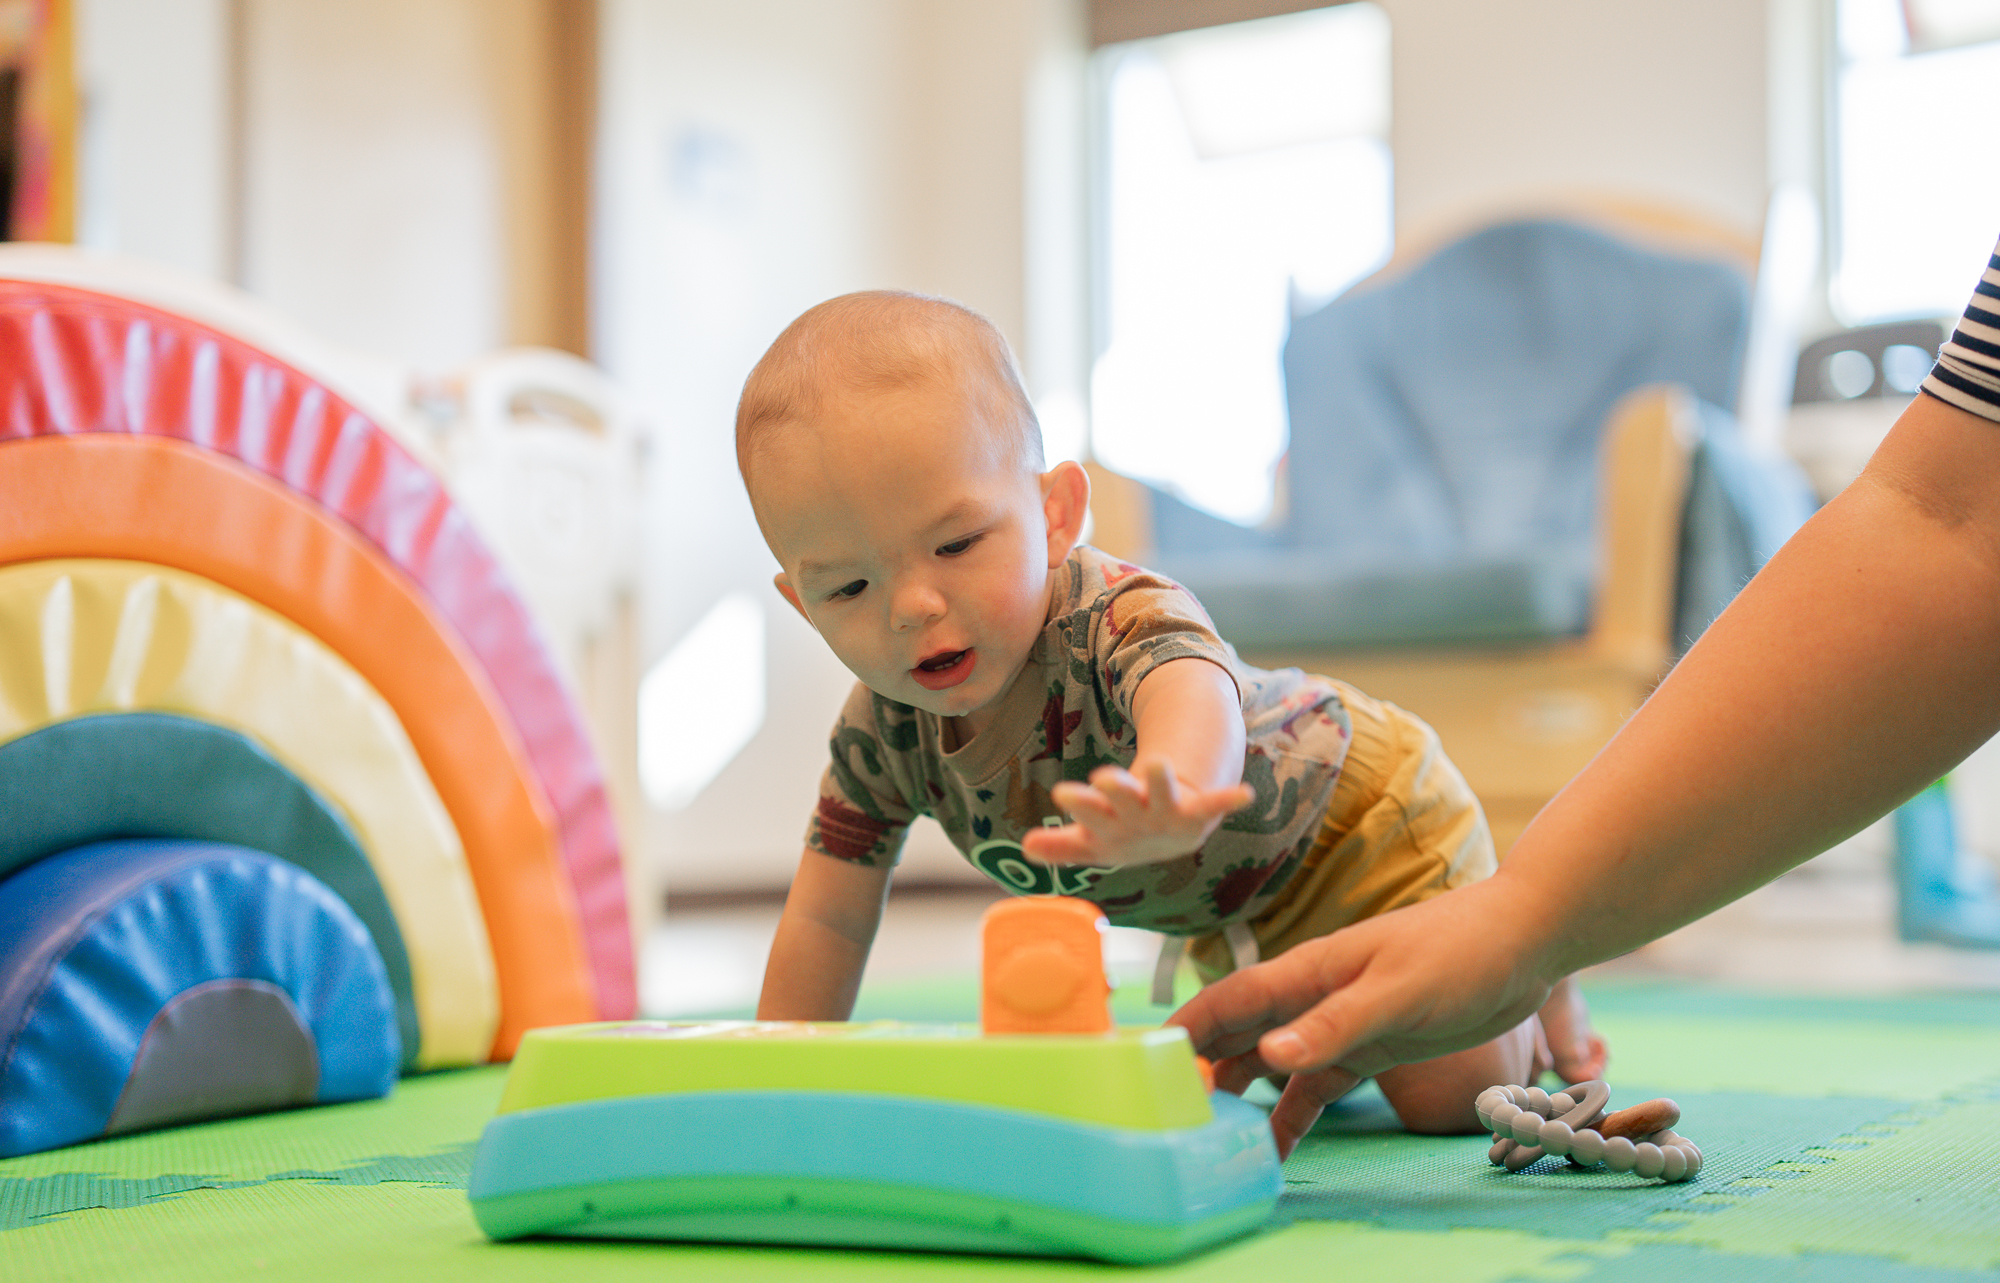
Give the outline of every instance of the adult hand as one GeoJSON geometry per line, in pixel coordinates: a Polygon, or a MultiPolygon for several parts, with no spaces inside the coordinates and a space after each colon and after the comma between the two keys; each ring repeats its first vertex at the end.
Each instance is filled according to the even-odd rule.
{"type": "Polygon", "coordinates": [[[1102,766],[1092,773],[1088,783],[1063,782],[1051,789],[1051,798],[1073,817],[1073,824],[1030,832],[1023,839],[1023,850],[1032,858],[1048,863],[1074,863],[1102,866],[1158,862],[1197,851],[1226,815],[1254,801],[1254,790],[1243,783],[1216,789],[1200,789],[1179,780],[1165,760],[1136,763],[1144,778],[1116,766],[1102,766]]]}
{"type": "Polygon", "coordinates": [[[1324,1108],[1360,1081],[1398,1064],[1421,1062],[1484,1042],[1518,1025],[1540,1007],[1562,970],[1547,975],[1539,958],[1541,912],[1503,874],[1302,944],[1271,961],[1232,974],[1205,989],[1168,1019],[1188,1030],[1196,1052],[1216,1062],[1217,1085],[1237,1093],[1260,1075],[1291,1074],[1271,1121],[1281,1154],[1289,1153],[1324,1108]]]}

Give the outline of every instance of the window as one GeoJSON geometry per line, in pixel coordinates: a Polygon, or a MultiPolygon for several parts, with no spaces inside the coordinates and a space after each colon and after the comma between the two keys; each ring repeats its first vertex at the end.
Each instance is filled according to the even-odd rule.
{"type": "Polygon", "coordinates": [[[1993,86],[2000,85],[2000,0],[1837,0],[1833,306],[1843,321],[1859,324],[1901,317],[1951,315],[1960,311],[2000,232],[2000,168],[1992,160],[1990,118],[1993,86]]]}
{"type": "Polygon", "coordinates": [[[1092,449],[1108,467],[1147,480],[1218,516],[1252,525],[1269,515],[1287,431],[1280,354],[1292,313],[1328,300],[1384,261],[1392,245],[1388,19],[1374,4],[1352,4],[1112,45],[1098,52],[1101,199],[1098,212],[1100,354],[1092,375],[1092,449]]]}

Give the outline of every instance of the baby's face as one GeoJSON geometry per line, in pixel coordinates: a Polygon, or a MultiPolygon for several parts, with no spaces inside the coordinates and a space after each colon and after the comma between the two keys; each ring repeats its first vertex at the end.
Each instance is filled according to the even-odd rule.
{"type": "Polygon", "coordinates": [[[949,385],[926,385],[841,398],[813,424],[780,426],[761,447],[751,471],[756,506],[783,570],[776,583],[859,680],[877,693],[942,716],[966,718],[995,703],[1017,676],[1046,620],[1050,571],[1068,555],[1076,530],[1048,501],[1049,477],[1026,470],[981,401],[949,385]]]}

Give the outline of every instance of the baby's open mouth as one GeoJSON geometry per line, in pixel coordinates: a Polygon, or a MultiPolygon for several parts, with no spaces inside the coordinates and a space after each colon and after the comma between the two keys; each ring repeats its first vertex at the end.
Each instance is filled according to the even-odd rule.
{"type": "Polygon", "coordinates": [[[976,663],[976,650],[968,649],[940,652],[923,659],[912,671],[912,676],[918,684],[930,690],[942,690],[958,685],[969,677],[976,663]]]}

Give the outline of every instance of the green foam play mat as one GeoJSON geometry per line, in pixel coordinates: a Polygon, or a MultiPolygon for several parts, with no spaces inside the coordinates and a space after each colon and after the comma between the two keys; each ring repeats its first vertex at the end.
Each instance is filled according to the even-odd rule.
{"type": "MultiPolygon", "coordinates": [[[[409,1077],[390,1099],[157,1131],[0,1162],[0,1280],[412,1279],[430,1283],[543,1279],[1031,1279],[1128,1274],[1234,1283],[1266,1277],[1619,1282],[1671,1278],[1889,1281],[2000,1280],[2000,994],[1859,999],[1799,998],[1673,985],[1591,986],[1594,1015],[1612,1043],[1615,1104],[1672,1095],[1685,1109],[1681,1131],[1701,1144],[1708,1162],[1698,1179],[1674,1186],[1543,1163],[1512,1177],[1486,1164],[1484,1137],[1426,1138],[1399,1132],[1379,1095],[1367,1088],[1333,1110],[1286,1165],[1287,1192],[1266,1231],[1177,1265],[1142,1270],[1083,1262],[829,1250],[570,1241],[488,1243],[475,1227],[464,1196],[474,1142],[498,1101],[505,1070],[490,1068],[409,1077]]],[[[978,999],[969,977],[871,989],[857,1016],[919,1020],[971,1018],[978,999]]],[[[1158,1017],[1121,992],[1120,1016],[1135,1021],[1158,1017]]]]}

